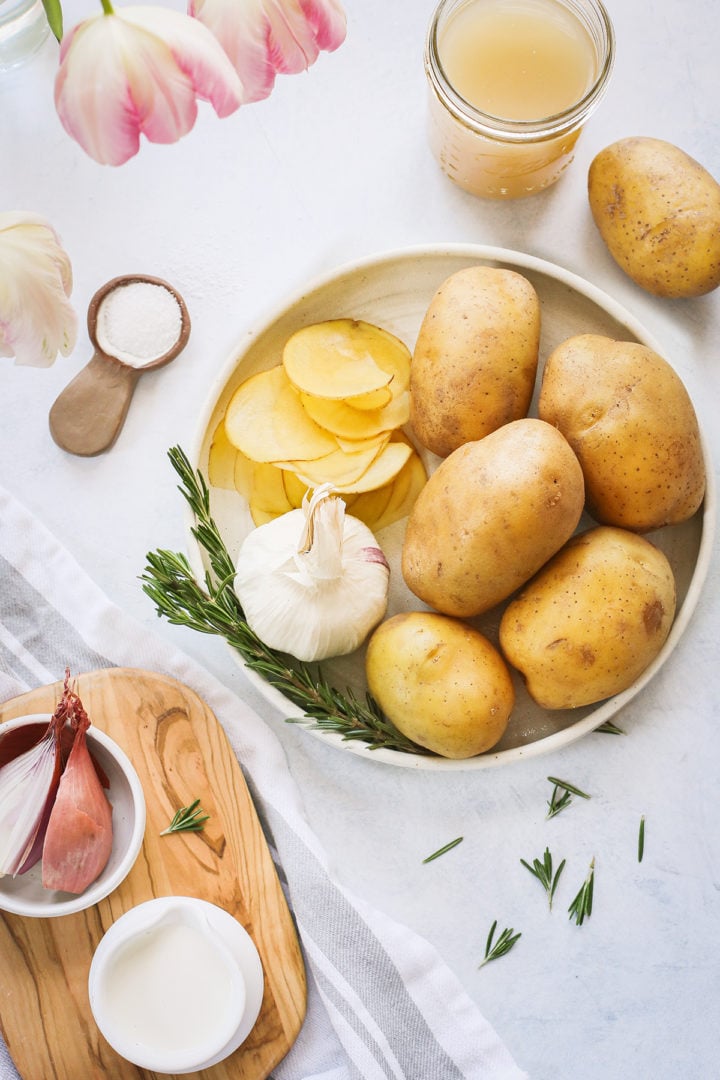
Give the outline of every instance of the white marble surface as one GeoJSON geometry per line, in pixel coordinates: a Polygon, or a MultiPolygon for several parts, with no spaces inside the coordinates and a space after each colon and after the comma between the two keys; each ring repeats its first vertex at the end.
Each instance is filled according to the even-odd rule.
{"type": "MultiPolygon", "coordinates": [[[[58,533],[82,565],[121,607],[186,649],[260,711],[282,740],[312,823],[347,885],[433,942],[533,1080],[705,1079],[718,1073],[720,976],[715,943],[720,929],[719,787],[718,570],[715,558],[691,625],[663,670],[618,718],[626,737],[595,734],[551,755],[496,769],[452,774],[400,770],[336,750],[290,725],[251,689],[221,643],[159,622],[138,581],[148,549],[184,547],[182,508],[165,450],[191,440],[200,404],[231,350],[287,295],[340,264],[386,250],[436,242],[477,242],[530,252],[580,274],[618,299],[661,341],[690,390],[717,460],[719,438],[715,415],[720,392],[720,293],[689,301],[663,301],[641,292],[613,264],[591,222],[586,199],[586,171],[594,153],[619,137],[640,133],[674,141],[720,177],[717,77],[720,25],[714,0],[661,0],[652,9],[636,0],[608,0],[619,46],[611,91],[580,141],[575,163],[557,187],[528,200],[506,204],[478,201],[451,186],[431,159],[425,143],[422,44],[432,0],[348,0],[349,30],[346,43],[303,76],[281,79],[272,98],[220,121],[205,107],[193,133],[173,147],[145,146],[138,157],[117,170],[97,166],[63,133],[51,104],[56,52],[50,44],[32,64],[0,79],[0,207],[37,210],[54,222],[72,258],[75,280],[73,298],[82,321],[93,291],[117,273],[144,272],[168,278],[186,299],[194,323],[190,343],[175,365],[140,380],[124,431],[109,454],[86,460],[67,455],[50,438],[46,416],[58,393],[91,356],[83,328],[74,354],[44,371],[2,363],[2,482],[58,533]],[[540,887],[518,861],[541,856],[546,845],[567,864],[554,911],[549,915],[540,887]],[[524,934],[513,954],[479,971],[486,933],[494,918],[524,934]],[[544,821],[549,775],[559,775],[593,794],[550,822],[544,821]],[[580,928],[565,912],[594,855],[597,864],[594,912],[580,928]],[[441,860],[422,866],[422,857],[458,834],[465,842],[441,860]],[[645,859],[636,861],[640,815],[647,819],[645,859]]],[[[96,10],[89,0],[67,0],[67,24],[96,10]]]]}

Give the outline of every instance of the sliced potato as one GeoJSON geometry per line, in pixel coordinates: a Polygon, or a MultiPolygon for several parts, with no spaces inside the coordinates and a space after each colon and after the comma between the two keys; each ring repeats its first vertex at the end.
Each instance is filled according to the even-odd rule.
{"type": "Polygon", "coordinates": [[[234,476],[237,455],[238,451],[228,438],[223,420],[217,426],[213,435],[209,450],[208,463],[208,480],[212,486],[231,490],[235,487],[234,476]]]}
{"type": "Polygon", "coordinates": [[[390,439],[391,431],[387,430],[366,438],[352,439],[348,439],[341,437],[337,437],[337,442],[340,450],[349,455],[356,454],[364,450],[369,450],[373,449],[378,452],[385,447],[390,439]]]}
{"type": "Polygon", "coordinates": [[[234,486],[237,491],[241,495],[249,502],[251,497],[253,488],[254,472],[256,463],[240,451],[237,451],[234,474],[234,486]]]}
{"type": "Polygon", "coordinates": [[[338,448],[334,452],[319,459],[304,461],[287,461],[280,463],[281,467],[294,472],[310,486],[315,486],[325,483],[331,483],[339,490],[354,490],[347,487],[361,478],[381,452],[375,446],[353,454],[347,453],[338,448]]]}
{"type": "Polygon", "coordinates": [[[376,457],[364,473],[353,482],[335,485],[337,494],[350,493],[361,493],[380,487],[394,479],[407,461],[413,452],[412,447],[404,442],[390,441],[386,447],[376,457]]]}
{"type": "Polygon", "coordinates": [[[283,482],[288,500],[294,509],[302,506],[303,499],[308,489],[309,485],[305,483],[293,472],[289,470],[282,469],[283,482]]]}
{"type": "MultiPolygon", "coordinates": [[[[409,371],[410,355],[405,345],[392,334],[369,323],[351,319],[337,319],[314,324],[301,328],[290,337],[283,350],[283,366],[290,381],[299,391],[337,400],[364,397],[387,386],[407,364],[409,371]]],[[[363,406],[373,408],[386,404],[391,399],[385,394],[380,402],[367,397],[363,406]]]]}
{"type": "Polygon", "coordinates": [[[366,393],[352,396],[344,399],[349,406],[360,411],[372,411],[388,406],[392,400],[392,391],[389,385],[366,393]]]}
{"type": "Polygon", "coordinates": [[[399,428],[408,422],[410,411],[410,399],[408,391],[403,391],[399,396],[394,398],[383,408],[362,410],[350,405],[345,401],[332,400],[306,394],[300,395],[303,406],[311,418],[323,428],[341,438],[353,439],[370,437],[374,434],[399,428]]]}
{"type": "Polygon", "coordinates": [[[289,500],[284,484],[282,470],[269,463],[256,463],[253,470],[252,487],[250,498],[251,512],[253,507],[275,516],[285,513],[294,508],[289,500]]]}
{"type": "Polygon", "coordinates": [[[290,383],[282,366],[278,366],[250,377],[236,390],[227,407],[225,418],[225,429],[230,442],[254,461],[269,462],[290,459],[312,459],[327,455],[337,448],[336,439],[312,420],[303,407],[299,397],[290,383]]]}
{"type": "Polygon", "coordinates": [[[412,508],[417,497],[427,481],[427,473],[424,465],[418,453],[413,449],[409,458],[391,484],[391,495],[383,513],[375,520],[374,527],[376,531],[391,525],[407,516],[412,508]]]}

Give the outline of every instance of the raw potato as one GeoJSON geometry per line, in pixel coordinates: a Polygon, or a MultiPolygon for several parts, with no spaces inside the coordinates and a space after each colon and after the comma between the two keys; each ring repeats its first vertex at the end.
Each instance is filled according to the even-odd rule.
{"type": "Polygon", "coordinates": [[[441,463],[421,491],[408,518],[402,554],[402,574],[411,591],[430,606],[450,616],[469,617],[486,612],[526,582],[572,535],[580,519],[585,498],[581,466],[563,435],[552,426],[534,417],[512,422],[479,440],[460,447],[441,463]]]}
{"type": "Polygon", "coordinates": [[[514,688],[508,668],[497,649],[478,631],[456,620],[429,612],[412,612],[394,615],[375,630],[367,644],[366,673],[369,689],[384,712],[401,732],[418,744],[446,758],[463,759],[485,752],[497,743],[505,731],[514,703],[514,688]]]}
{"type": "Polygon", "coordinates": [[[600,152],[591,163],[588,178],[588,195],[593,218],[611,254],[618,264],[637,284],[650,293],[664,297],[692,297],[708,293],[720,284],[720,185],[699,163],[673,144],[653,138],[635,137],[620,140],[600,152]]]}
{"type": "Polygon", "coordinates": [[[598,702],[630,687],[657,657],[670,631],[676,607],[675,584],[672,569],[665,555],[645,538],[621,529],[601,526],[574,537],[507,607],[500,624],[500,646],[507,660],[523,674],[530,696],[544,709],[567,709],[598,702]]]}
{"type": "Polygon", "coordinates": [[[418,440],[435,454],[445,457],[464,443],[479,439],[507,423],[526,416],[530,405],[537,371],[540,327],[540,308],[538,296],[528,280],[515,271],[483,266],[466,268],[450,276],[435,293],[420,328],[411,365],[411,423],[418,440]]]}
{"type": "Polygon", "coordinates": [[[693,515],[702,503],[705,486],[705,464],[696,413],[682,381],[668,363],[648,347],[637,343],[620,342],[598,335],[579,335],[566,340],[547,358],[538,403],[538,416],[560,429],[578,457],[584,473],[587,511],[599,522],[643,532],[684,521],[693,515]]]}

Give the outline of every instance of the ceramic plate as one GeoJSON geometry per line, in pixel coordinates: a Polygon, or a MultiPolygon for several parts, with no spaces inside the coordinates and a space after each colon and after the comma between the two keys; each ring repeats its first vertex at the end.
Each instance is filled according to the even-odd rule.
{"type": "MultiPolygon", "coordinates": [[[[389,253],[341,268],[288,301],[230,357],[211,391],[189,456],[206,476],[211,437],[235,388],[252,374],[279,363],[284,342],[300,326],[327,319],[350,317],[376,323],[401,338],[412,351],[421,320],[436,289],[452,272],[480,263],[517,270],[532,282],[541,300],[542,322],[539,377],[545,358],[555,346],[575,333],[591,333],[641,342],[663,355],[663,348],[623,307],[593,285],[553,264],[518,252],[473,245],[444,245],[389,253]]],[[[704,505],[691,521],[647,535],[669,556],[676,578],[679,605],[671,633],[657,659],[628,690],[601,703],[568,711],[550,711],[539,708],[528,696],[519,676],[516,680],[517,703],[504,737],[491,752],[468,760],[454,761],[381,749],[371,751],[373,761],[420,769],[481,769],[552,751],[577,739],[614,717],[650,680],[672,653],[694,610],[708,568],[715,514],[714,474],[705,442],[708,488],[704,505]]],[[[245,501],[233,492],[211,489],[211,511],[233,557],[251,524],[245,501]]],[[[391,564],[391,589],[388,614],[423,606],[405,589],[399,567],[404,521],[376,534],[391,564]]],[[[365,693],[363,649],[347,657],[322,663],[324,676],[340,691],[352,687],[365,693]]],[[[248,668],[246,677],[287,717],[299,717],[299,709],[248,668]]],[[[331,733],[313,731],[314,735],[348,752],[368,756],[368,746],[331,733]]],[[[496,644],[499,619],[498,610],[472,621],[496,644]]],[[[190,559],[199,578],[204,572],[203,556],[189,529],[190,559]]],[[[584,516],[579,529],[594,524],[584,516]]]]}

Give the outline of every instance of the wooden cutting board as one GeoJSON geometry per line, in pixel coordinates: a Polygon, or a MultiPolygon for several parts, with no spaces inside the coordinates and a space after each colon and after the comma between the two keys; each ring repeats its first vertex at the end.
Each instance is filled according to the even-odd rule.
{"type": "MultiPolygon", "coordinates": [[[[224,1062],[192,1075],[214,1080],[264,1080],[291,1047],[304,1020],[306,1004],[305,974],[295,928],[239,764],[216,717],[195,693],[177,681],[148,671],[114,668],[77,676],[77,690],[93,723],[112,737],[128,754],[143,786],[147,807],[147,823],[142,851],[128,877],[111,895],[87,911],[63,917],[35,919],[0,912],[0,1026],[22,1080],[127,1080],[160,1075],[134,1066],[116,1054],[99,1033],[90,1010],[87,985],[90,962],[97,943],[113,922],[130,907],[159,895],[188,895],[208,900],[230,911],[251,935],[262,960],[265,982],[261,1013],[247,1041],[224,1062]],[[210,817],[202,832],[160,836],[176,809],[190,804],[197,797],[210,817]]],[[[0,706],[0,721],[27,714],[53,711],[63,688],[61,683],[29,692],[0,706]]]]}

